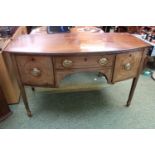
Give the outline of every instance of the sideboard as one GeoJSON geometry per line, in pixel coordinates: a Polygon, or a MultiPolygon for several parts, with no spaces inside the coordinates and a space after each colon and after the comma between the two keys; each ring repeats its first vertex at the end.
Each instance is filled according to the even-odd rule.
{"type": "Polygon", "coordinates": [[[126,105],[129,106],[131,102],[137,83],[140,74],[142,70],[144,61],[147,56],[148,52],[150,48],[150,44],[146,43],[130,34],[126,33],[89,33],[73,33],[51,34],[38,34],[24,35],[13,39],[10,43],[5,49],[5,52],[10,55],[13,61],[14,70],[16,73],[17,77],[24,103],[28,116],[32,116],[31,110],[30,110],[24,86],[44,87],[48,87],[59,88],[59,83],[65,76],[79,72],[86,72],[84,71],[92,72],[96,71],[105,76],[107,83],[111,84],[128,79],[133,79],[127,103],[126,105]]]}

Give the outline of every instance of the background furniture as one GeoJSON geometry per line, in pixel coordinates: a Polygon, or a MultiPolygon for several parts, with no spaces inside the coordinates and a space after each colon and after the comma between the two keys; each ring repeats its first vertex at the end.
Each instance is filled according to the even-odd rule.
{"type": "Polygon", "coordinates": [[[9,44],[12,39],[14,39],[19,36],[23,34],[26,34],[26,28],[24,27],[18,27],[16,31],[15,32],[12,37],[2,38],[0,38],[0,49],[1,47],[0,54],[0,74],[1,88],[3,91],[6,98],[6,102],[9,104],[11,104],[18,103],[19,101],[20,94],[20,90],[17,82],[15,74],[13,70],[12,62],[9,54],[3,53],[3,49],[9,44]]]}
{"type": "MultiPolygon", "coordinates": [[[[74,27],[70,27],[70,32],[68,33],[78,33],[83,32],[98,33],[104,33],[104,31],[100,28],[98,28],[94,26],[78,26],[74,27]]],[[[42,26],[44,27],[37,27],[32,29],[30,33],[31,34],[48,34],[47,31],[48,27],[46,26],[42,26]]]]}
{"type": "Polygon", "coordinates": [[[133,80],[127,103],[127,106],[129,106],[134,93],[139,76],[143,66],[144,61],[147,56],[151,44],[146,43],[139,39],[129,34],[125,33],[80,33],[69,33],[46,35],[48,34],[36,34],[20,36],[19,38],[15,38],[5,49],[5,52],[10,54],[14,63],[14,68],[16,72],[22,95],[27,112],[28,116],[32,116],[28,103],[24,86],[26,85],[30,86],[47,87],[59,88],[59,85],[62,79],[71,74],[82,72],[92,72],[96,71],[101,74],[105,76],[109,84],[113,84],[117,82],[132,78],[133,80]]]}
{"type": "Polygon", "coordinates": [[[1,121],[7,118],[11,113],[11,112],[8,105],[7,104],[5,97],[1,88],[0,86],[0,121],[1,121]]]}

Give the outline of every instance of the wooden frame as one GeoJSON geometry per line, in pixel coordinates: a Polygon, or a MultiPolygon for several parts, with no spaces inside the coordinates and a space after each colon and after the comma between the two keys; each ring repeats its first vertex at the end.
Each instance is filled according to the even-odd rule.
{"type": "Polygon", "coordinates": [[[63,33],[62,35],[57,35],[51,36],[47,35],[43,35],[42,38],[38,35],[36,36],[32,35],[21,38],[27,42],[23,45],[20,40],[16,40],[5,49],[5,51],[10,53],[13,63],[14,69],[16,73],[22,96],[24,103],[28,116],[32,116],[28,103],[25,90],[23,85],[38,86],[46,86],[54,88],[58,88],[60,80],[69,74],[84,71],[99,71],[99,73],[103,73],[106,77],[109,84],[113,84],[117,82],[132,78],[133,80],[127,103],[126,105],[129,106],[131,102],[141,71],[143,67],[144,61],[147,55],[150,45],[134,37],[128,34],[109,34],[96,36],[92,35],[84,34],[87,36],[78,36],[70,34],[69,33],[66,37],[63,33]],[[89,46],[85,51],[81,51],[77,44],[74,48],[74,43],[79,43],[75,39],[80,39],[82,45],[89,46]],[[45,84],[41,78],[41,74],[44,74],[50,72],[49,77],[43,76],[46,79],[52,79],[52,83],[45,84]],[[25,82],[25,78],[29,78],[28,74],[34,75],[39,84],[32,83],[34,80],[26,79],[30,82],[25,82]],[[89,47],[94,46],[96,49],[101,47],[100,51],[93,51],[89,47]],[[103,44],[101,40],[107,41],[108,46],[105,49],[105,44],[103,44]],[[33,62],[36,56],[37,57],[35,64],[37,65],[31,64],[31,59],[33,62]],[[41,44],[41,40],[44,40],[38,49],[37,42],[41,44]],[[123,36],[127,39],[128,43],[122,38],[123,36]],[[27,57],[29,61],[25,61],[25,56],[27,57]],[[52,67],[46,67],[46,65],[52,65],[52,67]],[[33,44],[29,43],[30,40],[33,41],[33,44]],[[112,48],[116,49],[113,51],[109,50],[112,48]],[[52,46],[50,41],[54,41],[52,46]],[[24,67],[28,64],[28,69],[24,67]],[[27,74],[23,79],[23,74],[27,74]],[[73,45],[67,42],[73,42],[73,45]],[[90,43],[88,42],[90,37],[90,43]],[[73,50],[73,52],[68,50],[73,50]],[[28,47],[25,45],[29,45],[28,47]],[[117,42],[116,37],[118,40],[117,42]],[[62,52],[61,54],[60,49],[62,52]]]}

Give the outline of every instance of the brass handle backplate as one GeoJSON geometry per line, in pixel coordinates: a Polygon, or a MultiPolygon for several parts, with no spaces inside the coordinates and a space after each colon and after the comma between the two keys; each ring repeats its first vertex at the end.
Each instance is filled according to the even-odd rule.
{"type": "Polygon", "coordinates": [[[73,62],[71,60],[65,59],[63,62],[63,66],[66,67],[71,67],[73,62]]]}
{"type": "Polygon", "coordinates": [[[37,77],[41,75],[41,71],[37,68],[33,68],[31,71],[31,75],[32,75],[36,77],[37,77]]]}
{"type": "Polygon", "coordinates": [[[106,65],[106,64],[109,62],[107,58],[102,58],[99,60],[99,64],[102,66],[106,65]]]}
{"type": "Polygon", "coordinates": [[[128,71],[131,70],[132,67],[131,63],[127,63],[124,65],[124,69],[128,71]]]}

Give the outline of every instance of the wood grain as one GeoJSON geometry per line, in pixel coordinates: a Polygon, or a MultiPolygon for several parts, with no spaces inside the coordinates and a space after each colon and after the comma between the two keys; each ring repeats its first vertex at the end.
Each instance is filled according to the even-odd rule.
{"type": "Polygon", "coordinates": [[[53,69],[52,62],[51,58],[46,56],[22,56],[18,55],[17,54],[16,59],[18,66],[21,78],[23,83],[27,85],[42,86],[52,86],[54,83],[53,69]],[[35,76],[32,74],[32,70],[35,68],[36,68],[41,71],[39,76],[35,76]]]}
{"type": "Polygon", "coordinates": [[[14,53],[35,54],[45,54],[52,55],[73,54],[94,53],[122,53],[127,51],[125,50],[131,50],[141,48],[149,47],[151,45],[147,43],[146,43],[139,39],[127,33],[95,33],[63,33],[61,34],[35,34],[19,36],[19,37],[14,39],[5,49],[6,52],[14,53]]]}
{"type": "Polygon", "coordinates": [[[63,65],[63,61],[66,60],[71,60],[72,62],[72,63],[71,67],[68,68],[95,68],[99,67],[112,66],[113,62],[115,56],[113,55],[109,55],[99,54],[97,55],[91,55],[87,56],[89,55],[81,56],[68,56],[54,57],[54,64],[56,69],[66,69],[63,65]],[[102,66],[101,64],[100,66],[99,60],[102,58],[106,58],[108,61],[108,63],[102,66]]]}
{"type": "Polygon", "coordinates": [[[140,51],[136,51],[138,52],[131,52],[122,54],[118,54],[116,57],[116,62],[114,71],[114,75],[113,82],[115,82],[123,80],[130,78],[133,78],[137,76],[137,73],[141,59],[142,55],[142,52],[140,51]],[[124,67],[124,65],[128,64],[129,62],[131,65],[131,69],[127,70],[124,67]]]}

